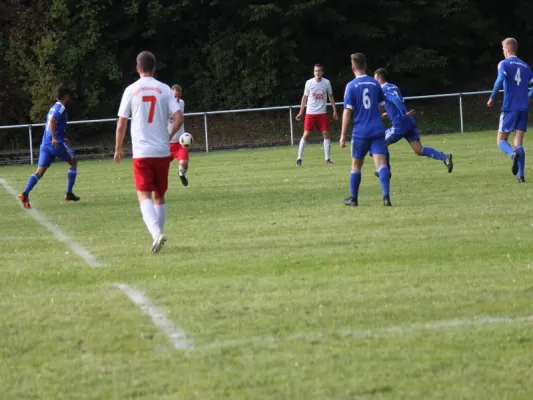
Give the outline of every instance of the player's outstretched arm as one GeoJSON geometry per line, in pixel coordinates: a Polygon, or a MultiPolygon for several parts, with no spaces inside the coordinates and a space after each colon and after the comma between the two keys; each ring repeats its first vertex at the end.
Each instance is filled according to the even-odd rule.
{"type": "Polygon", "coordinates": [[[119,163],[123,157],[123,153],[122,149],[127,127],[128,118],[120,117],[118,119],[116,131],[116,139],[114,159],[115,163],[119,163]]]}
{"type": "Polygon", "coordinates": [[[345,147],[346,137],[349,127],[351,119],[352,114],[352,110],[348,108],[345,108],[343,112],[341,128],[340,147],[343,148],[345,147]]]}
{"type": "Polygon", "coordinates": [[[184,115],[181,109],[178,111],[174,112],[173,117],[173,121],[174,121],[171,129],[169,133],[169,138],[172,138],[176,132],[180,129],[184,122],[184,115]]]}
{"type": "Polygon", "coordinates": [[[48,123],[48,127],[51,135],[52,137],[52,145],[57,148],[58,144],[56,133],[57,121],[55,117],[54,116],[50,116],[48,123]]]}
{"type": "Polygon", "coordinates": [[[328,94],[329,100],[333,109],[333,118],[334,120],[338,120],[338,115],[336,106],[335,101],[333,94],[328,94]]]}
{"type": "Polygon", "coordinates": [[[306,107],[308,96],[304,94],[302,97],[300,110],[297,116],[296,115],[296,120],[301,120],[302,116],[303,116],[305,107],[306,107]]]}
{"type": "Polygon", "coordinates": [[[498,92],[501,88],[503,84],[504,80],[504,74],[501,72],[499,72],[498,76],[494,84],[493,90],[487,103],[487,107],[492,107],[495,98],[498,92]]]}

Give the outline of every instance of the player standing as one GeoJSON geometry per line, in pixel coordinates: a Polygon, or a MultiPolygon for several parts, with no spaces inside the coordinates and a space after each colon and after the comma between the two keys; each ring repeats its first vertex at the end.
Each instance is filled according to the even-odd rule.
{"type": "Polygon", "coordinates": [[[183,114],[173,96],[170,88],[153,77],[156,70],[156,60],[154,55],[147,51],[143,51],[137,57],[136,71],[141,78],[126,88],[122,98],[118,114],[118,120],[116,132],[116,142],[114,159],[118,164],[123,157],[122,148],[127,126],[128,119],[131,115],[131,127],[134,179],[143,220],[153,239],[151,252],[159,252],[166,239],[163,230],[166,216],[165,195],[168,185],[168,173],[171,160],[169,145],[169,140],[176,132],[183,121],[183,114]],[[169,133],[167,125],[169,115],[173,115],[174,123],[169,133]]]}
{"type": "Polygon", "coordinates": [[[303,135],[300,141],[296,165],[301,167],[303,154],[309,136],[315,126],[322,133],[324,141],[323,142],[325,157],[325,164],[332,164],[330,157],[330,136],[328,130],[328,118],[326,109],[327,105],[327,98],[329,98],[333,111],[333,116],[334,120],[338,119],[337,111],[330,81],[323,77],[323,66],[317,63],[314,67],[314,78],[308,80],[305,85],[303,98],[302,97],[300,110],[295,120],[300,121],[307,105],[307,109],[304,121],[304,130],[303,135]]]}
{"type": "MultiPolygon", "coordinates": [[[[410,115],[405,106],[402,94],[397,86],[388,82],[388,73],[383,67],[375,71],[374,77],[380,84],[385,96],[385,104],[386,112],[382,116],[391,119],[392,125],[385,133],[387,148],[391,145],[404,138],[406,139],[413,150],[417,155],[436,159],[442,161],[447,167],[449,174],[453,169],[453,163],[452,154],[447,155],[430,147],[423,147],[421,143],[415,120],[410,115]]],[[[389,153],[387,151],[387,163],[390,169],[389,153]]]]}
{"type": "MultiPolygon", "coordinates": [[[[496,96],[503,82],[504,96],[499,125],[497,139],[498,147],[506,154],[512,158],[512,171],[513,175],[518,175],[517,179],[519,183],[525,182],[525,152],[523,148],[523,141],[524,135],[527,129],[528,115],[528,86],[533,82],[533,73],[528,65],[516,56],[517,52],[517,41],[513,38],[507,38],[501,42],[504,58],[498,65],[498,76],[491,95],[487,103],[488,107],[492,107],[496,96]],[[508,142],[509,134],[515,132],[514,141],[514,150],[508,142]]],[[[533,90],[529,94],[533,96],[533,90]]]]}
{"type": "MultiPolygon", "coordinates": [[[[183,185],[184,186],[188,186],[188,180],[186,176],[186,173],[188,169],[189,157],[188,149],[184,148],[179,142],[180,136],[185,132],[183,122],[176,133],[170,138],[170,148],[171,156],[178,161],[178,175],[183,185]]],[[[182,99],[182,89],[180,85],[174,84],[171,89],[174,97],[178,103],[182,112],[184,113],[184,102],[182,99]]],[[[173,116],[170,116],[168,123],[168,130],[171,131],[174,121],[173,116]]]]}
{"type": "Polygon", "coordinates": [[[76,180],[77,172],[77,161],[74,150],[70,146],[70,142],[64,137],[67,125],[67,115],[66,106],[70,99],[71,93],[70,89],[63,87],[59,87],[57,93],[57,102],[50,109],[46,118],[46,125],[40,148],[38,163],[38,167],[35,173],[30,176],[23,193],[19,194],[19,198],[22,202],[25,209],[31,209],[29,198],[29,193],[43,176],[46,171],[57,158],[68,163],[69,167],[67,174],[67,184],[65,201],[78,201],[81,199],[72,192],[76,180]]]}
{"type": "Polygon", "coordinates": [[[346,198],[344,202],[346,206],[358,206],[358,197],[361,178],[361,171],[366,154],[370,151],[373,156],[374,164],[378,174],[383,194],[383,201],[385,206],[391,206],[390,195],[390,173],[386,160],[387,149],[385,138],[385,131],[382,120],[380,108],[385,105],[385,97],[379,82],[366,75],[367,64],[365,55],[361,53],[351,54],[352,71],[356,77],[346,85],[340,145],[344,149],[348,129],[353,113],[352,152],[352,168],[350,176],[350,197],[346,198]]]}

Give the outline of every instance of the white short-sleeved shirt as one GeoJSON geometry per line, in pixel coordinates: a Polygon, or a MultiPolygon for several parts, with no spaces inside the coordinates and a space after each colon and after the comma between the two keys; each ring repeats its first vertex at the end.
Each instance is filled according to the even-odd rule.
{"type": "MultiPolygon", "coordinates": [[[[179,142],[179,137],[185,132],[184,125],[183,123],[180,128],[173,136],[170,141],[171,143],[175,143],[179,142]]],[[[167,128],[169,132],[171,131],[174,120],[172,113],[169,117],[168,123],[168,127],[167,128]]],[[[184,102],[181,98],[178,103],[179,103],[180,108],[184,113],[184,102]]]]}
{"type": "Polygon", "coordinates": [[[169,86],[151,77],[144,77],[127,87],[123,95],[119,109],[118,116],[124,118],[131,118],[131,133],[133,158],[160,158],[170,156],[169,141],[167,125],[169,116],[180,110],[179,104],[175,99],[169,86]]]}
{"type": "Polygon", "coordinates": [[[326,113],[326,108],[327,104],[328,96],[332,94],[332,89],[331,84],[329,80],[323,77],[319,82],[314,77],[306,82],[304,91],[304,95],[308,96],[307,105],[307,114],[322,114],[326,113]]]}

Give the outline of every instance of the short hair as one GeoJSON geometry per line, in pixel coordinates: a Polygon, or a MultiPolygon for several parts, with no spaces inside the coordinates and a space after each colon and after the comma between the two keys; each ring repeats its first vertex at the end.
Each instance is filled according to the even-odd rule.
{"type": "Polygon", "coordinates": [[[62,99],[66,96],[68,95],[69,97],[72,93],[72,91],[69,87],[62,85],[60,85],[57,90],[57,99],[61,100],[62,99]]]}
{"type": "Polygon", "coordinates": [[[175,84],[170,88],[173,90],[178,90],[178,89],[182,90],[182,87],[180,86],[181,85],[175,84]]]}
{"type": "Polygon", "coordinates": [[[388,81],[388,73],[386,69],[384,68],[379,68],[375,71],[374,75],[378,75],[379,77],[385,81],[388,81]]]}
{"type": "Polygon", "coordinates": [[[365,70],[367,61],[366,60],[366,56],[362,53],[357,52],[359,53],[352,54],[351,57],[352,66],[353,66],[358,70],[365,70]]]}
{"type": "Polygon", "coordinates": [[[514,38],[509,37],[509,38],[504,39],[502,42],[502,46],[506,47],[512,53],[516,53],[518,47],[517,40],[514,38]]]}
{"type": "Polygon", "coordinates": [[[141,72],[146,73],[151,73],[155,71],[156,65],[156,60],[155,55],[148,51],[142,51],[137,57],[136,61],[139,68],[141,72]]]}
{"type": "Polygon", "coordinates": [[[318,68],[317,67],[321,69],[321,70],[323,73],[324,69],[323,65],[322,65],[318,63],[314,65],[314,68],[318,68]]]}

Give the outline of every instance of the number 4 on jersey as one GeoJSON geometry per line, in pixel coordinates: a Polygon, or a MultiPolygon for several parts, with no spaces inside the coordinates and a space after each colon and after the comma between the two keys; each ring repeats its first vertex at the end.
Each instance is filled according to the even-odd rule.
{"type": "Polygon", "coordinates": [[[156,102],[156,97],[154,96],[143,96],[142,99],[143,103],[145,102],[149,102],[150,104],[150,106],[148,118],[148,123],[152,123],[153,121],[155,108],[156,102]]]}
{"type": "Polygon", "coordinates": [[[517,85],[518,86],[519,86],[521,81],[520,68],[517,68],[516,74],[514,80],[516,81],[517,85]]]}

